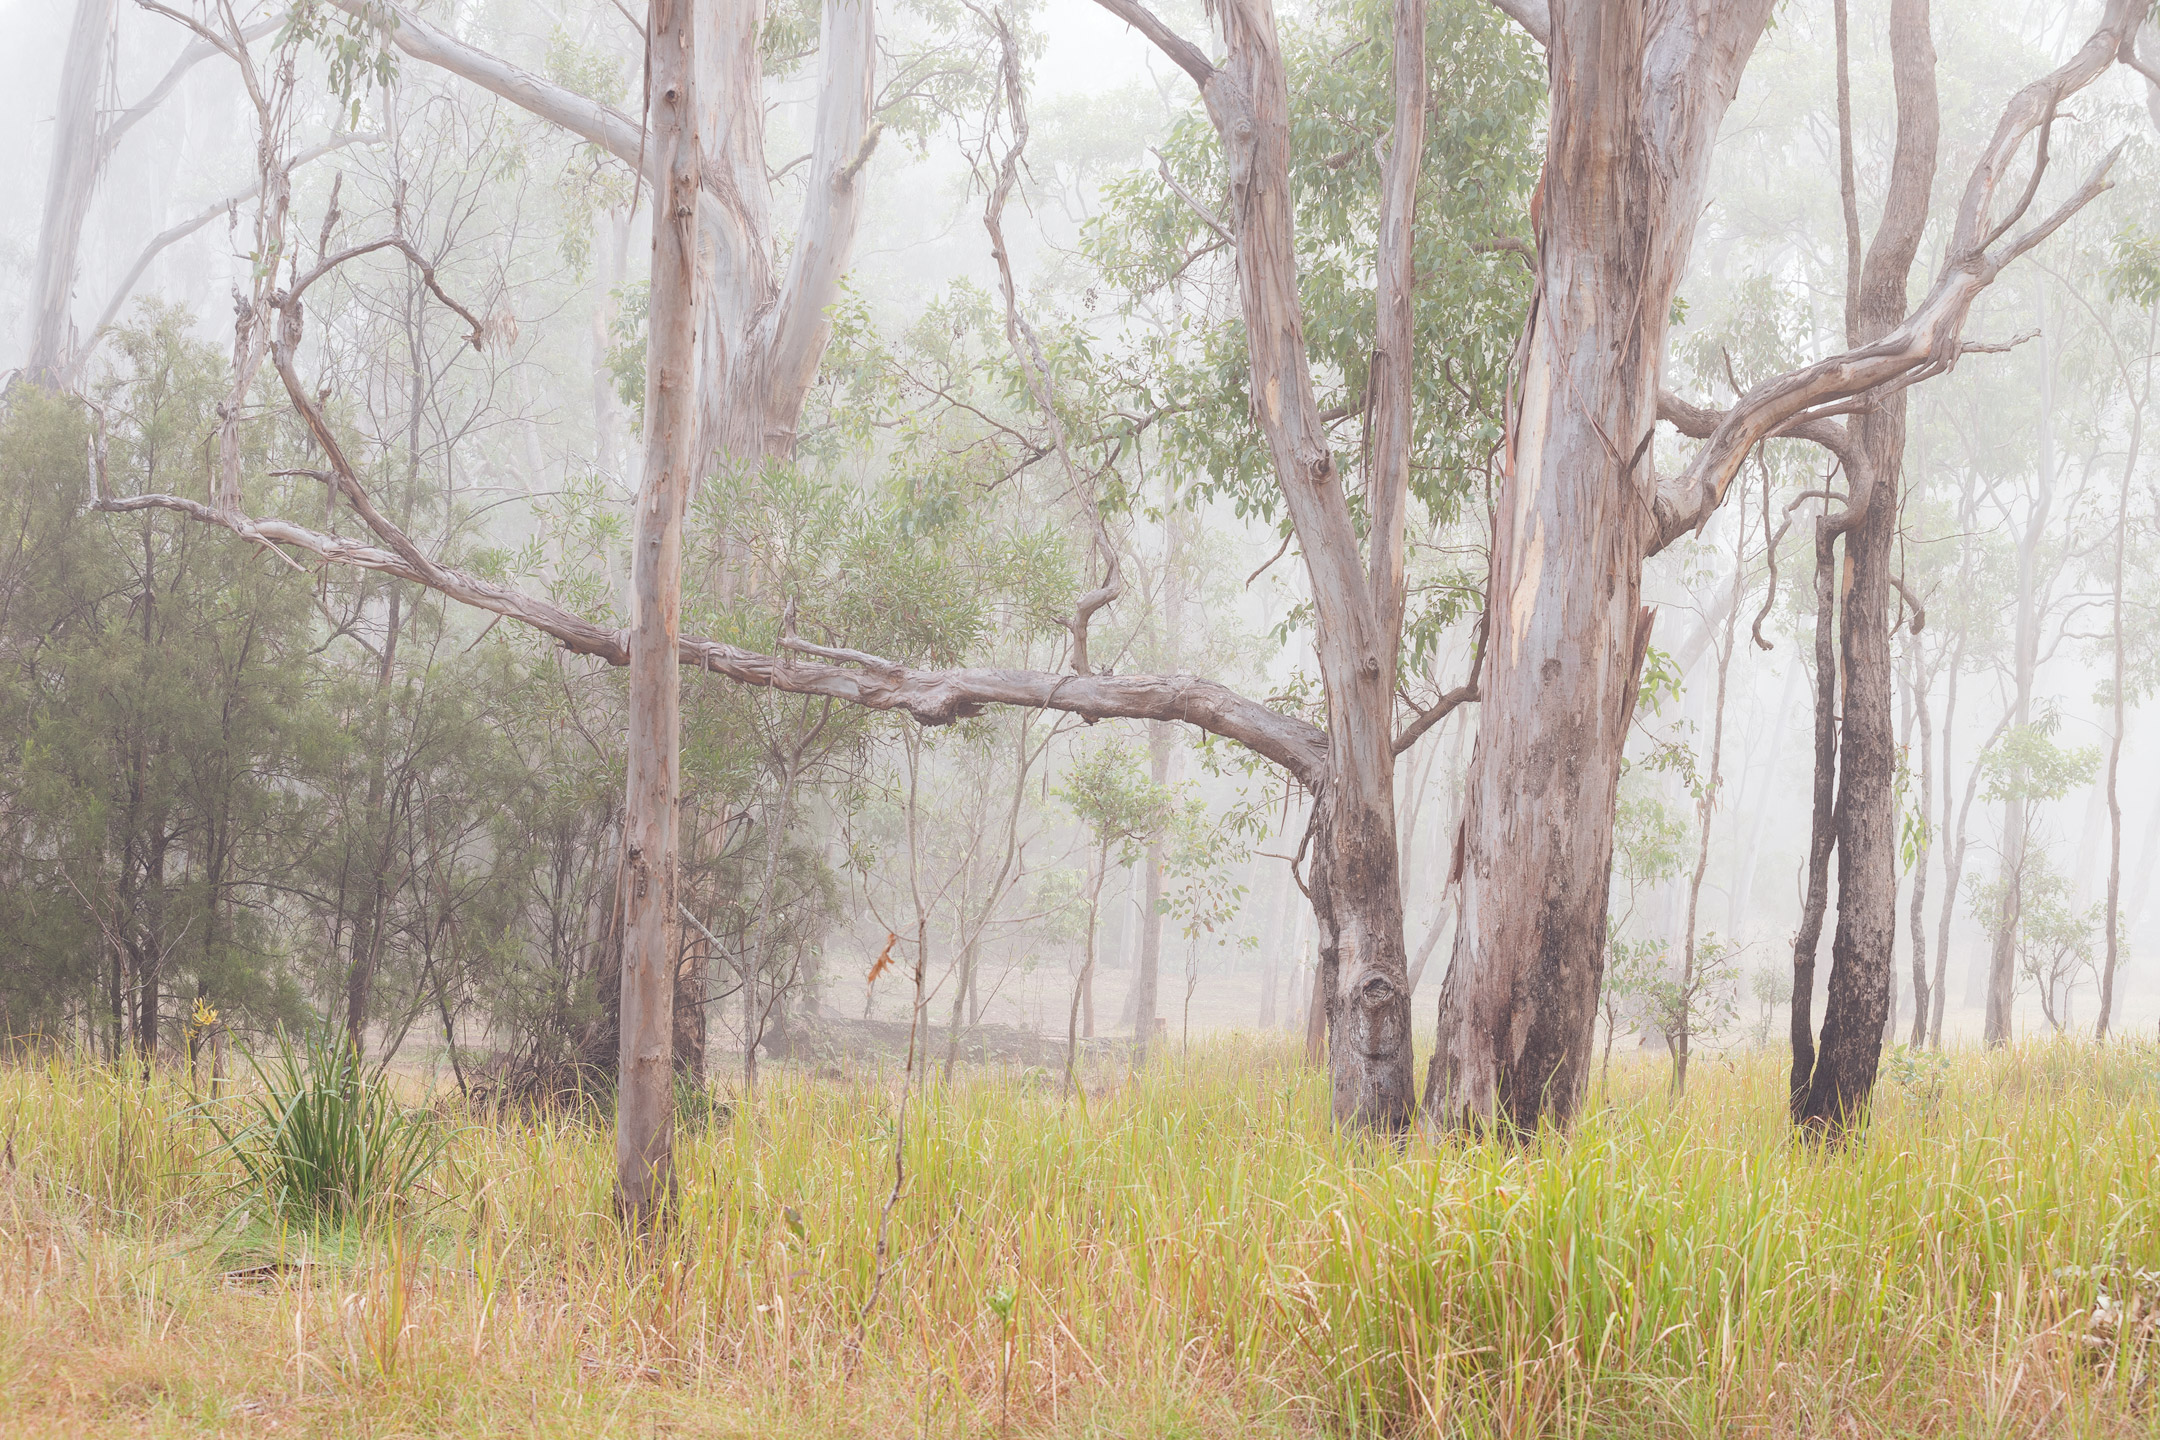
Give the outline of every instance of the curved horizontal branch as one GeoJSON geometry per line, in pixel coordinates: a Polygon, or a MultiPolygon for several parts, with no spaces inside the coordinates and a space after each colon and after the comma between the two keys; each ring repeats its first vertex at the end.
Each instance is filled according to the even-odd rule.
{"type": "MultiPolygon", "coordinates": [[[[829,658],[817,663],[776,656],[694,636],[679,640],[680,664],[761,688],[834,699],[876,710],[903,712],[924,725],[945,725],[999,705],[1058,711],[1091,721],[1119,718],[1181,722],[1243,745],[1315,788],[1325,779],[1327,740],[1320,728],[1301,718],[1281,714],[1214,681],[1187,675],[1062,675],[1039,671],[981,668],[918,670],[862,652],[791,641],[791,650],[829,658]]],[[[319,561],[408,579],[473,608],[518,621],[558,641],[566,650],[617,666],[628,665],[627,632],[595,623],[551,601],[430,561],[419,562],[391,550],[276,519],[256,519],[223,511],[180,495],[148,494],[118,499],[99,494],[93,507],[108,514],[164,509],[226,530],[293,563],[287,549],[305,552],[319,561]]]]}
{"type": "MultiPolygon", "coordinates": [[[[163,77],[135,104],[108,122],[99,137],[99,164],[109,158],[127,132],[157,109],[190,71],[204,60],[230,51],[197,35],[181,52],[163,77]]],[[[240,31],[243,42],[252,41],[272,32],[283,23],[282,18],[259,20],[240,31]]]]}
{"type": "Polygon", "coordinates": [[[1399,755],[1407,750],[1432,728],[1444,720],[1462,705],[1479,699],[1478,687],[1474,681],[1447,692],[1431,707],[1421,712],[1392,742],[1393,753],[1399,755]]]}
{"type": "Polygon", "coordinates": [[[1474,651],[1468,681],[1442,695],[1434,705],[1422,711],[1392,742],[1393,753],[1399,756],[1413,745],[1426,733],[1463,705],[1481,699],[1479,689],[1486,650],[1485,618],[1481,616],[1476,630],[1474,651]]]}

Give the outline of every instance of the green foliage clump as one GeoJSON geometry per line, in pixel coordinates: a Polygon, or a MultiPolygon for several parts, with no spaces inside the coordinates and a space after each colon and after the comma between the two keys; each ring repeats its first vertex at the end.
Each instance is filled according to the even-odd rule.
{"type": "Polygon", "coordinates": [[[238,1185],[271,1213],[299,1222],[343,1224],[384,1214],[406,1206],[452,1138],[432,1117],[397,1103],[380,1069],[371,1074],[342,1032],[324,1026],[297,1047],[280,1031],[275,1055],[267,1063],[249,1058],[261,1090],[245,1099],[246,1122],[229,1126],[214,1103],[204,1111],[243,1173],[238,1185]]]}

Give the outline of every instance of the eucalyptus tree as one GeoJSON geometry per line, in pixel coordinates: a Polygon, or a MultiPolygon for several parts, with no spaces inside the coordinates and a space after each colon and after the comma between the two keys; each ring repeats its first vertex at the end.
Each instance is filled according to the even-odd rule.
{"type": "MultiPolygon", "coordinates": [[[[1487,591],[1488,666],[1481,680],[1481,733],[1468,784],[1464,912],[1425,1103],[1437,1122],[1498,1120],[1521,1127],[1570,1114],[1582,1086],[1597,995],[1614,787],[1651,616],[1638,602],[1643,561],[1707,520],[1755,444],[1783,434],[1821,442],[1869,494],[1871,433],[1893,434],[1871,401],[1954,364],[1972,302],[2011,261],[2037,245],[2104,186],[2105,164],[2059,208],[2013,234],[2029,208],[2048,153],[2039,147],[2026,184],[1999,198],[2026,140],[2121,57],[2145,11],[2135,0],[2113,0],[2074,57],[2012,98],[1969,176],[1943,264],[1925,299],[1906,315],[1902,279],[1918,230],[1893,204],[1879,237],[1877,270],[1900,278],[1878,308],[1860,262],[1851,349],[1757,383],[1723,413],[1693,407],[1660,391],[1664,338],[1705,194],[1711,146],[1772,8],[1760,0],[1715,11],[1623,12],[1601,4],[1505,0],[1547,47],[1552,108],[1537,238],[1540,290],[1529,325],[1487,591]],[[1702,440],[1676,476],[1659,477],[1649,453],[1659,418],[1702,440]],[[1861,410],[1852,431],[1829,421],[1861,410]]],[[[1840,909],[1843,966],[1800,1113],[1839,1125],[1871,1083],[1886,999],[1894,874],[1880,882],[1891,855],[1885,548],[1895,529],[1895,504],[1858,506],[1848,511],[1860,531],[1849,649],[1867,663],[1840,839],[1855,904],[1840,909]]],[[[1906,172],[1933,166],[1917,86],[1932,86],[1925,7],[1906,3],[1898,29],[1908,37],[1900,91],[1916,90],[1906,172]]]]}
{"type": "Polygon", "coordinates": [[[390,573],[539,629],[573,651],[631,669],[619,1178],[628,1209],[650,1216],[667,1177],[666,1032],[673,973],[677,662],[756,686],[950,722],[996,703],[1192,724],[1248,746],[1313,791],[1312,863],[1337,1118],[1387,1129],[1406,1125],[1415,1107],[1394,784],[1395,756],[1475,693],[1487,696],[1463,834],[1463,911],[1428,1101],[1439,1123],[1530,1122],[1572,1110],[1587,1051],[1602,937],[1613,786],[1650,618],[1636,603],[1643,558],[1704,521],[1754,444],[1778,434],[1825,435],[1828,416],[1952,361],[1972,298],[2066,212],[2008,239],[1994,200],[2023,141],[2114,60],[2135,14],[2120,0],[2077,58],[2015,101],[1973,175],[1943,276],[1912,318],[1851,352],[1758,384],[1722,415],[1660,399],[1656,367],[1719,119],[1768,12],[1767,0],[1728,8],[1707,22],[1611,14],[1589,3],[1522,15],[1549,52],[1553,117],[1531,239],[1452,233],[1457,254],[1529,259],[1537,281],[1513,382],[1465,408],[1497,411],[1499,480],[1483,675],[1399,712],[1414,438],[1419,432],[1421,305],[1441,303],[1420,260],[1420,205],[1453,222],[1505,213],[1519,194],[1505,165],[1466,182],[1424,170],[1431,134],[1520,144],[1509,109],[1515,70],[1482,11],[1452,10],[1440,20],[1477,44],[1431,45],[1421,0],[1366,14],[1363,46],[1391,80],[1354,135],[1340,158],[1300,153],[1285,49],[1267,0],[1238,0],[1219,9],[1220,64],[1133,0],[1105,0],[1196,84],[1220,151],[1225,205],[1178,197],[1211,232],[1234,276],[1254,468],[1287,518],[1309,583],[1326,724],[1192,677],[1102,673],[1087,662],[1088,594],[1073,607],[1068,670],[929,668],[783,627],[768,650],[679,633],[681,504],[704,457],[784,454],[794,434],[759,397],[801,395],[830,320],[796,308],[837,272],[819,215],[849,215],[869,133],[846,61],[868,11],[837,0],[825,12],[828,59],[805,221],[788,282],[766,270],[755,196],[709,194],[737,155],[762,175],[755,84],[699,91],[707,64],[752,63],[755,27],[729,9],[718,59],[677,11],[656,8],[647,37],[653,65],[647,125],[521,74],[406,16],[388,34],[403,54],[468,75],[637,164],[655,181],[655,268],[646,341],[646,465],[635,536],[635,603],[625,629],[429,556],[373,503],[292,364],[304,292],[352,251],[328,253],[267,300],[280,320],[272,358],[289,400],[323,448],[335,488],[372,534],[367,542],[163,493],[104,501],[112,509],[166,506],[327,561],[390,573]],[[1362,176],[1376,220],[1343,224],[1341,246],[1373,264],[1372,320],[1312,328],[1298,273],[1307,218],[1297,181],[1315,167],[1362,176]],[[1660,409],[1705,438],[1684,472],[1664,483],[1643,463],[1660,409]],[[1324,347],[1364,355],[1362,392],[1323,408],[1324,347]],[[1369,437],[1353,473],[1337,459],[1330,427],[1358,415],[1369,437]],[[694,256],[707,224],[723,267],[710,291],[694,256]],[[1438,86],[1464,101],[1429,128],[1438,86]]]}

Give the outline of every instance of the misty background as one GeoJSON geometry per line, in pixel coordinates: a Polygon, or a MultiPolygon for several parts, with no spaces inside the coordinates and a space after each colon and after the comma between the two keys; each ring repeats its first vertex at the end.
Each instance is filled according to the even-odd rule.
{"type": "MultiPolygon", "coordinates": [[[[2153,745],[2160,513],[2152,389],[2160,298],[2122,280],[2126,239],[2160,228],[2160,118],[2132,75],[2098,83],[2056,133],[2067,176],[2128,133],[2116,185],[1982,297],[1967,335],[2001,346],[1913,390],[1902,583],[1926,617],[1896,634],[1906,844],[1895,1032],[1910,1027],[1913,884],[1930,958],[1948,937],[1946,1036],[1977,1040],[2010,826],[2024,806],[2019,1034],[2093,1023],[2109,861],[2111,560],[2124,537],[2129,702],[2120,753],[2121,949],[2116,1028],[2160,1023],[2160,762],[2153,745]],[[2023,675],[2015,641],[2021,603],[2040,637],[2023,675]]],[[[716,792],[701,912],[715,997],[742,947],[780,945],[779,974],[809,1024],[906,1016],[904,986],[865,980],[927,893],[932,1015],[1062,1039],[1083,948],[1096,839],[1074,797],[1089,765],[1159,780],[1185,827],[1151,862],[1144,835],[1111,843],[1097,903],[1096,1035],[1129,1034],[1148,865],[1165,865],[1158,1012],[1170,1033],[1303,1028],[1316,942],[1294,875],[1305,802],[1293,786],[1188,733],[1005,714],[941,733],[874,716],[788,789],[759,759],[783,725],[777,712],[709,718],[716,792]],[[911,777],[928,803],[912,867],[899,806],[911,777]],[[763,887],[754,918],[725,898],[763,887]]],[[[624,167],[448,75],[405,60],[391,80],[296,118],[296,147],[360,135],[295,173],[295,231],[310,235],[338,175],[346,212],[386,214],[399,187],[498,341],[477,353],[446,329],[408,360],[384,348],[404,284],[392,265],[356,267],[314,337],[359,429],[394,448],[405,381],[423,372],[434,391],[420,471],[443,500],[432,533],[618,601],[629,566],[620,515],[636,482],[635,410],[620,382],[647,250],[624,167]]],[[[1747,497],[1650,564],[1653,654],[1622,799],[1612,898],[1616,941],[1641,969],[1675,963],[1701,858],[1694,926],[1729,958],[1728,1000],[1713,1045],[1777,1044],[1805,871],[1813,748],[1811,550],[1796,520],[1770,583],[1764,539],[1826,466],[1794,444],[1742,472],[1747,497]],[[1715,751],[1722,782],[1704,834],[1698,799],[1715,751]]],[[[1666,373],[1673,390],[1722,405],[1752,378],[1840,348],[1845,265],[1827,7],[1784,7],[1727,119],[1666,373]]],[[[1125,306],[1090,236],[1129,222],[1136,186],[1165,197],[1157,155],[1197,113],[1187,78],[1091,2],[1053,0],[1030,11],[1029,153],[1006,230],[1026,307],[1111,370],[1230,305],[1225,288],[1125,306]]],[[[938,401],[905,385],[851,413],[848,389],[881,364],[905,370],[904,337],[997,287],[983,226],[985,123],[965,82],[938,92],[939,62],[919,67],[865,170],[869,194],[815,432],[869,437],[816,460],[845,485],[923,461],[893,438],[938,401]]],[[[230,351],[233,295],[249,274],[255,121],[228,63],[196,64],[102,164],[71,306],[80,345],[106,315],[230,351]],[[214,211],[201,227],[137,262],[165,231],[214,211]]],[[[486,787],[541,753],[514,735],[507,748],[414,770],[411,808],[470,811],[435,875],[400,872],[383,955],[378,1033],[430,1056],[448,1027],[463,1047],[515,1050],[534,1026],[574,1030],[575,984],[545,1019],[546,899],[530,883],[548,816],[528,816],[525,879],[499,873],[510,850],[486,787]]],[[[1120,532],[1133,579],[1096,642],[1112,669],[1181,668],[1266,696],[1313,691],[1302,579],[1273,521],[1176,473],[1143,476],[1120,532]]],[[[252,921],[228,953],[192,955],[201,927],[174,938],[172,1023],[197,982],[257,1026],[337,1005],[354,904],[329,881],[335,804],[306,802],[278,820],[225,881],[252,921]]],[[[0,22],[0,372],[23,365],[68,3],[6,0],[0,22]]],[[[1984,3],[1937,14],[1945,121],[1935,221],[1919,268],[1933,269],[1964,172],[2007,95],[2081,39],[2089,5],[1984,3]]],[[[1425,736],[1401,768],[1416,1025],[1428,1033],[1454,921],[1445,882],[1478,709],[1469,705],[1425,736]]],[[[545,734],[604,771],[612,706],[568,681],[535,700],[536,645],[449,606],[425,652],[446,673],[510,645],[504,674],[459,672],[455,725],[545,734]]],[[[635,113],[639,39],[616,7],[489,2],[428,8],[433,24],[635,113]]],[[[90,1033],[98,1019],[97,906],[25,860],[4,878],[44,899],[19,903],[5,986],[13,1024],[90,1033]]],[[[346,687],[369,674],[379,596],[300,618],[293,698],[371,746],[346,687]]],[[[172,19],[122,3],[101,104],[119,113],[156,87],[188,40],[172,19]]],[[[1881,187],[1893,116],[1875,6],[1855,14],[1853,86],[1862,211],[1881,187]]],[[[1424,573],[1482,578],[1483,507],[1475,499],[1422,534],[1424,573]]],[[[814,63],[772,93],[767,151],[776,170],[806,150],[814,63]]],[[[1421,670],[1446,685],[1468,670],[1474,615],[1437,630],[1421,670]]],[[[886,18],[894,53],[937,49],[951,19],[933,6],[886,18]]],[[[335,796],[343,782],[302,754],[261,779],[286,797],[335,796]]],[[[715,999],[705,1063],[718,1072],[758,1020],[715,999]]],[[[1609,1015],[1622,1054],[1660,1041],[1620,992],[1609,1015]]],[[[16,763],[10,819],[76,802],[36,790],[16,763]]],[[[424,730],[430,682],[417,674],[398,724],[424,730]]],[[[128,364],[114,336],[91,354],[85,384],[128,364]]],[[[174,859],[175,906],[200,871],[174,859]]],[[[1189,35],[1205,27],[1192,3],[1170,9],[1189,35]]],[[[1661,469],[1689,443],[1660,429],[1661,469]]],[[[955,72],[982,59],[953,41],[955,72]]]]}

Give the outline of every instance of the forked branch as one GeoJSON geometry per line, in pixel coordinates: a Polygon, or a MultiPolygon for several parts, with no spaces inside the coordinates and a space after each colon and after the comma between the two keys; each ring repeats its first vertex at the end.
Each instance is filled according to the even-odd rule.
{"type": "Polygon", "coordinates": [[[978,9],[974,12],[991,26],[1000,43],[1000,82],[1011,138],[986,201],[984,223],[999,276],[1007,341],[1021,368],[1032,399],[1044,417],[1067,480],[1092,527],[1092,547],[1103,566],[1102,582],[1079,597],[1070,618],[1063,622],[1071,637],[1071,669],[1083,677],[1091,673],[1088,645],[1092,617],[1119,598],[1123,589],[1122,558],[1102,516],[1093,476],[1077,464],[1071,452],[1069,437],[1055,402],[1047,359],[1037,333],[1021,312],[1002,224],[1004,208],[1017,182],[1019,167],[1029,137],[1019,47],[1002,12],[986,13],[978,9]]]}
{"type": "MultiPolygon", "coordinates": [[[[1716,415],[1703,443],[1681,475],[1661,483],[1655,505],[1654,551],[1701,527],[1717,508],[1750,449],[1764,439],[1797,434],[1829,444],[1828,427],[1805,434],[1810,425],[1952,368],[1963,351],[1962,328],[1974,302],[2006,266],[2041,242],[2109,186],[2107,177],[2121,146],[2108,154],[2070,197],[2051,214],[1998,247],[1997,243],[2022,213],[2027,196],[2007,212],[2006,224],[1993,220],[1994,200],[2026,139],[2047,126],[2066,98],[2089,85],[2114,64],[2148,8],[2146,0],[2109,0],[2101,25],[2071,59],[2015,96],[2006,107],[1991,141],[1969,177],[1944,266],[1928,296],[1903,323],[1879,339],[1753,386],[1731,409],[1716,415]]],[[[1661,415],[1679,424],[1690,408],[1661,399],[1661,415]]],[[[2043,148],[2035,156],[2035,171],[2046,160],[2043,148]]]]}

